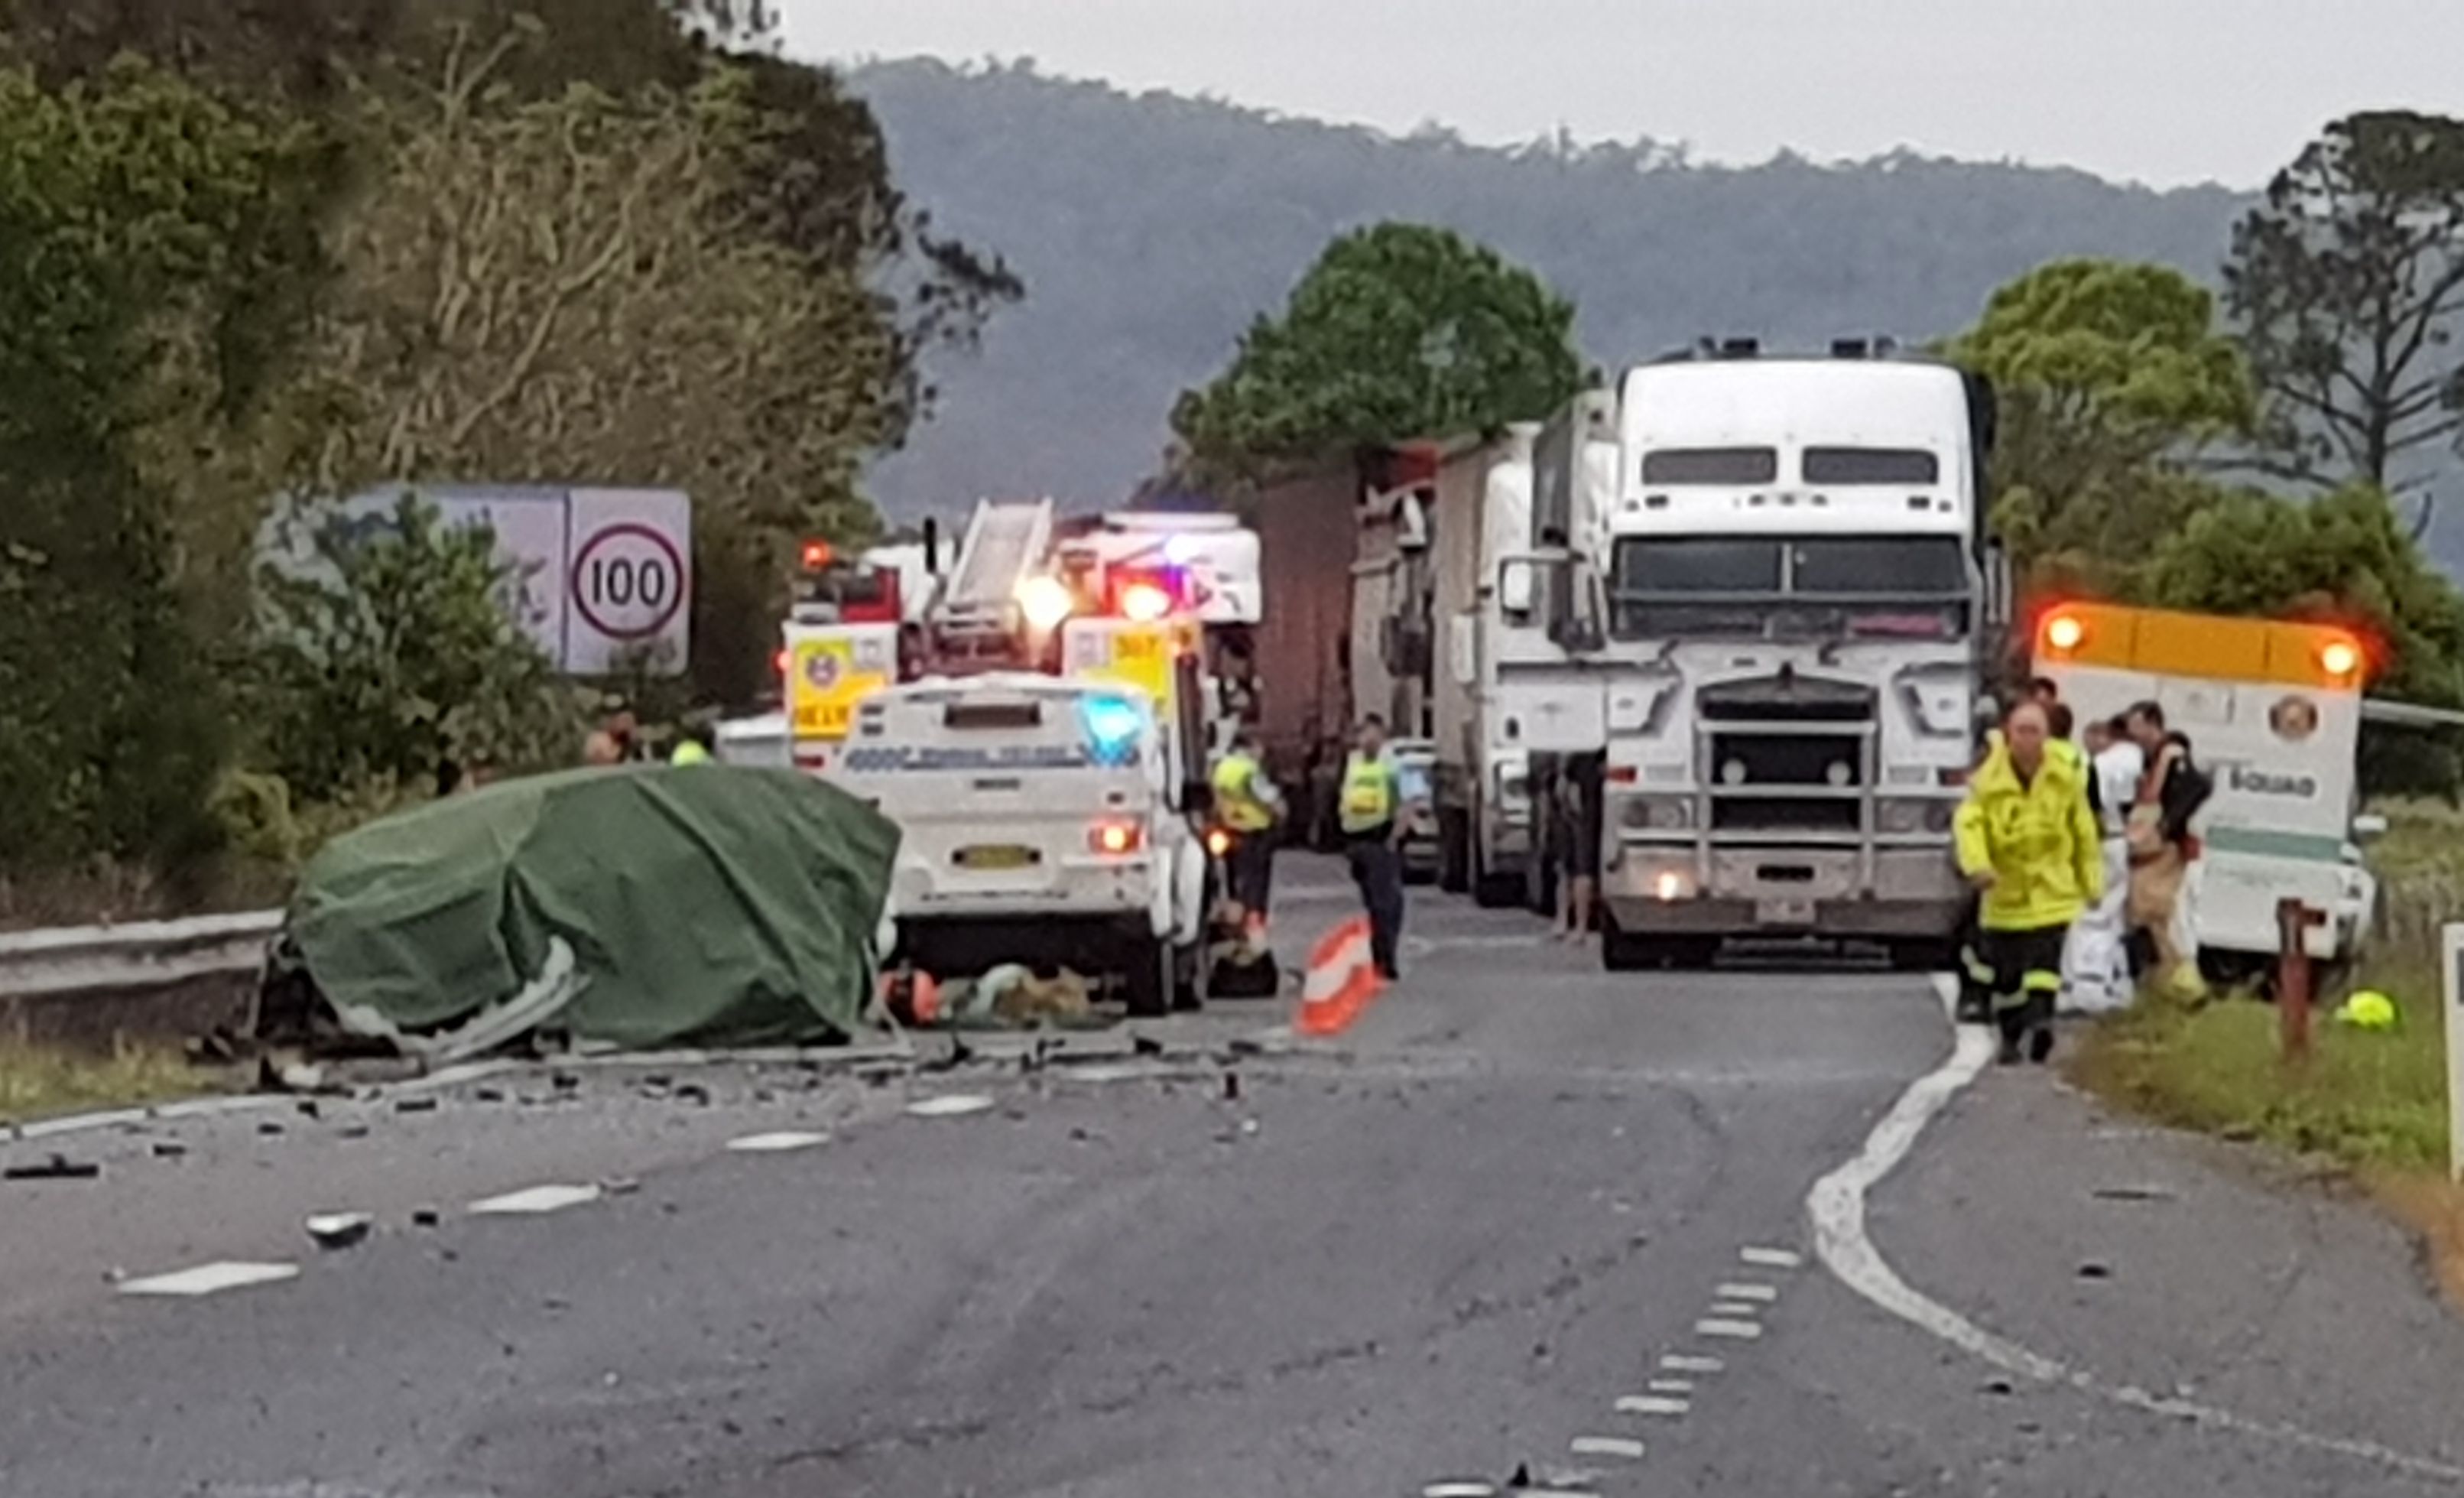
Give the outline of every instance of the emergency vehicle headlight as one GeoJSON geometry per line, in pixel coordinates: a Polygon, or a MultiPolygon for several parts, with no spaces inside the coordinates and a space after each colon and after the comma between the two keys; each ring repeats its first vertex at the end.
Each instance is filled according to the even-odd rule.
{"type": "Polygon", "coordinates": [[[1620,818],[1626,827],[1637,830],[1684,830],[1692,822],[1690,801],[1678,797],[1643,796],[1626,800],[1620,818]]]}
{"type": "Polygon", "coordinates": [[[1128,699],[1109,696],[1091,696],[1085,699],[1082,710],[1084,724],[1095,756],[1108,760],[1116,760],[1134,746],[1144,720],[1137,707],[1128,699]]]}
{"type": "Polygon", "coordinates": [[[1039,576],[1027,580],[1019,585],[1016,599],[1029,626],[1040,631],[1047,631],[1057,628],[1074,612],[1075,599],[1069,587],[1058,578],[1039,576]]]}

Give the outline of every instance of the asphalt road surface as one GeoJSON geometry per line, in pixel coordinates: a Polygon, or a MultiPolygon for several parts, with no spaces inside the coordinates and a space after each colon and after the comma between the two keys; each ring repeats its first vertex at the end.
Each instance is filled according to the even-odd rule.
{"type": "MultiPolygon", "coordinates": [[[[10,1164],[65,1153],[100,1178],[0,1185],[0,1493],[9,1497],[492,1498],[1403,1495],[1533,1489],[1603,1495],[2464,1493],[2464,1327],[2431,1301],[2406,1242],[2363,1210],[2201,1145],[2106,1120],[2042,1071],[1984,1068],[1981,1036],[1956,1037],[1927,979],[1830,966],[1612,977],[1520,917],[1417,892],[1405,976],[1339,1044],[1231,1049],[1283,1013],[1236,1003],[1160,1027],[1164,1053],[1028,1070],[1010,1055],[920,1074],[742,1066],[523,1074],[442,1090],[408,1112],[393,1098],[141,1122],[0,1146],[10,1164]],[[323,1211],[371,1214],[364,1242],[320,1250],[301,1221],[323,1211]]],[[[1283,870],[1278,929],[1292,948],[1348,909],[1331,866],[1296,859],[1283,870]]]]}

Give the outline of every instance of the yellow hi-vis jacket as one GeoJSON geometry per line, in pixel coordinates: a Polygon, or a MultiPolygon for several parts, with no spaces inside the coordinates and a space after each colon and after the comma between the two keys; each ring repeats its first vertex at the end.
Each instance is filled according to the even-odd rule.
{"type": "Polygon", "coordinates": [[[1226,755],[1216,766],[1211,777],[1218,813],[1225,826],[1238,832],[1259,832],[1272,826],[1275,817],[1271,804],[1259,793],[1258,781],[1264,769],[1253,756],[1236,752],[1226,755]]]}
{"type": "Polygon", "coordinates": [[[2023,783],[2004,744],[1996,742],[1974,776],[1955,820],[1958,865],[1967,876],[1991,869],[1995,880],[1981,900],[1980,924],[1988,930],[2030,930],[2071,923],[2103,894],[2101,830],[2086,798],[2081,757],[2058,752],[2050,744],[2033,781],[2023,783]]]}

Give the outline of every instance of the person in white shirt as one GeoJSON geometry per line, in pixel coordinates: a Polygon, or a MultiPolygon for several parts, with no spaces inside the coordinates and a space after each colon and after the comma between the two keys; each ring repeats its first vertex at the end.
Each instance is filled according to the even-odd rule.
{"type": "Polygon", "coordinates": [[[2101,836],[2101,847],[2105,877],[2103,897],[2072,926],[2065,954],[2065,989],[2071,1007],[2095,1013],[2127,1006],[2134,992],[2125,948],[2129,859],[2124,826],[2145,765],[2144,752],[2115,719],[2089,722],[2083,736],[2090,761],[2101,836]]]}

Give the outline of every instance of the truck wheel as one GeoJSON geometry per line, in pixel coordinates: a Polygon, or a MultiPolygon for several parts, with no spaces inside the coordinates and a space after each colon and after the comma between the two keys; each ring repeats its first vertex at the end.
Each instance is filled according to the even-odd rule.
{"type": "Polygon", "coordinates": [[[1125,996],[1128,1014],[1137,1018],[1160,1018],[1170,1013],[1175,994],[1175,952],[1169,940],[1150,937],[1131,947],[1125,974],[1125,996]]]}

